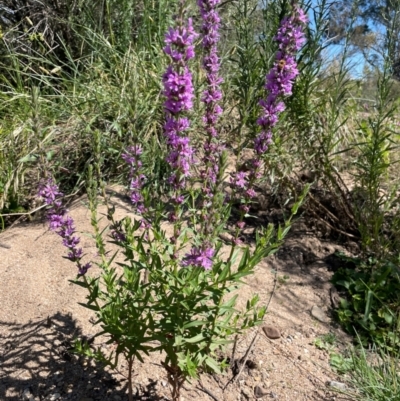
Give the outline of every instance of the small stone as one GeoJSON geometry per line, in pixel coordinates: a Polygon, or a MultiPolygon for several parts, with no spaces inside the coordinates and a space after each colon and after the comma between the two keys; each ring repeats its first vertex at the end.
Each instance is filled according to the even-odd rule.
{"type": "Polygon", "coordinates": [[[92,384],[88,384],[86,387],[86,391],[87,389],[88,391],[92,389],[93,389],[93,385],[92,384]]]}
{"type": "Polygon", "coordinates": [[[26,401],[30,400],[33,396],[31,393],[31,392],[29,388],[26,388],[23,392],[22,396],[22,400],[26,401]]]}
{"type": "Polygon", "coordinates": [[[51,395],[48,398],[49,401],[54,401],[60,398],[61,396],[61,394],[59,393],[55,393],[51,395]]]}
{"type": "Polygon", "coordinates": [[[165,387],[167,386],[167,383],[166,382],[162,380],[161,383],[162,386],[165,387]]]}
{"type": "Polygon", "coordinates": [[[121,397],[118,395],[116,395],[112,398],[116,401],[121,401],[121,397]]]}
{"type": "Polygon", "coordinates": [[[254,389],[254,394],[256,398],[261,398],[267,395],[269,392],[265,390],[261,387],[259,386],[255,386],[254,389]]]}
{"type": "Polygon", "coordinates": [[[269,394],[270,398],[277,399],[278,397],[278,395],[274,392],[270,392],[269,394]]]}
{"type": "Polygon", "coordinates": [[[346,384],[340,382],[334,381],[330,381],[326,383],[328,386],[334,388],[338,390],[345,391],[347,388],[346,384]]]}
{"type": "Polygon", "coordinates": [[[244,386],[241,390],[241,392],[244,396],[245,398],[250,400],[250,399],[254,398],[252,396],[252,394],[249,388],[245,387],[244,386]]]}
{"type": "Polygon", "coordinates": [[[339,307],[340,301],[340,297],[335,287],[331,287],[330,290],[330,296],[332,307],[336,309],[339,307]]]}
{"type": "Polygon", "coordinates": [[[323,310],[316,305],[314,305],[311,310],[311,314],[314,318],[323,323],[328,323],[329,321],[329,319],[323,310]]]}
{"type": "Polygon", "coordinates": [[[281,337],[281,334],[279,330],[275,327],[266,325],[262,328],[266,336],[271,339],[277,339],[281,337]]]}

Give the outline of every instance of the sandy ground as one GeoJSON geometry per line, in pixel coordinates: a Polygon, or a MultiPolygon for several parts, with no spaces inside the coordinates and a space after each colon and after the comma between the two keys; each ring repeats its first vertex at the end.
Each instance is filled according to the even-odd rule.
{"type": "MultiPolygon", "coordinates": [[[[72,337],[97,333],[98,327],[93,325],[93,313],[77,303],[84,301],[85,290],[68,282],[77,274],[74,265],[63,258],[65,251],[58,236],[49,231],[44,220],[38,217],[37,221],[17,225],[0,234],[0,400],[45,400],[110,401],[127,400],[126,363],[121,362],[117,372],[108,370],[93,362],[70,354],[68,350],[72,337]]],[[[263,303],[267,302],[274,287],[275,269],[278,277],[276,289],[264,324],[279,330],[279,339],[270,340],[261,329],[249,357],[252,362],[233,380],[231,370],[223,376],[202,375],[201,380],[186,384],[182,394],[182,400],[236,400],[271,399],[296,401],[346,399],[331,391],[326,382],[341,379],[329,368],[329,354],[314,345],[315,339],[330,332],[336,333],[338,346],[349,341],[334,325],[330,317],[330,273],[327,259],[337,250],[344,250],[341,246],[331,243],[324,243],[310,234],[305,223],[300,219],[277,254],[264,260],[240,291],[240,302],[244,303],[254,293],[259,293],[263,303]],[[311,317],[311,309],[316,306],[322,309],[324,322],[311,317]]],[[[168,400],[170,394],[165,374],[156,355],[135,366],[134,388],[136,400],[168,400]]],[[[83,197],[70,204],[70,212],[81,234],[82,244],[89,258],[96,258],[96,249],[91,238],[90,214],[83,197]]],[[[119,188],[114,187],[112,201],[117,207],[116,217],[120,218],[132,212],[127,199],[119,188]]],[[[235,358],[242,358],[256,333],[251,331],[239,339],[235,358]]],[[[105,339],[97,338],[97,345],[107,347],[105,339]]],[[[96,274],[95,267],[89,274],[96,274]]]]}

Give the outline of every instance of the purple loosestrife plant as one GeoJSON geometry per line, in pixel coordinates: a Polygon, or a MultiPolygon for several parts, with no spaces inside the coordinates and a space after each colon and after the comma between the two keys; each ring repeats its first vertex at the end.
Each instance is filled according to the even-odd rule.
{"type": "Polygon", "coordinates": [[[63,207],[62,202],[59,198],[63,198],[63,193],[60,192],[58,187],[51,178],[39,186],[38,194],[45,202],[50,207],[47,211],[46,215],[49,222],[49,228],[62,237],[62,243],[68,250],[67,259],[77,264],[79,275],[84,275],[92,265],[89,263],[83,264],[81,261],[83,254],[82,248],[78,248],[81,239],[75,235],[76,232],[73,219],[67,214],[67,210],[63,207]]]}
{"type": "Polygon", "coordinates": [[[220,222],[217,217],[221,217],[221,209],[216,205],[221,205],[221,199],[217,195],[220,190],[220,183],[219,176],[221,157],[223,148],[218,137],[217,122],[223,111],[219,103],[222,98],[222,92],[219,86],[223,81],[219,74],[220,68],[220,62],[218,51],[220,20],[217,7],[221,0],[197,0],[201,18],[201,42],[203,50],[202,66],[206,74],[206,87],[202,94],[201,100],[204,104],[205,110],[202,118],[206,135],[203,148],[203,154],[200,172],[200,177],[203,182],[202,205],[200,220],[200,237],[201,246],[193,248],[185,257],[183,261],[184,267],[191,261],[194,266],[203,267],[207,269],[211,267],[212,256],[214,252],[213,246],[215,230],[220,222]]]}
{"type": "Polygon", "coordinates": [[[239,171],[232,177],[231,182],[238,191],[242,193],[244,203],[240,206],[241,212],[240,220],[237,226],[236,239],[240,231],[244,226],[243,218],[249,212],[250,208],[249,204],[256,194],[254,190],[254,184],[261,176],[262,156],[267,152],[268,148],[272,141],[272,130],[279,120],[279,116],[285,109],[284,97],[291,96],[295,79],[299,73],[296,61],[296,54],[301,48],[305,41],[303,27],[308,21],[307,17],[302,9],[295,5],[292,10],[292,15],[284,17],[281,22],[277,33],[274,39],[278,44],[278,49],[273,66],[266,76],[266,80],[265,87],[267,94],[266,98],[259,101],[262,110],[262,114],[257,121],[260,131],[254,141],[255,156],[249,162],[249,171],[239,171]]]}
{"type": "MultiPolygon", "coordinates": [[[[109,257],[105,249],[97,219],[98,191],[96,182],[89,185],[88,195],[97,246],[101,257],[99,277],[84,276],[74,281],[88,290],[86,306],[95,312],[102,334],[109,335],[109,341],[117,344],[115,355],[104,355],[81,345],[80,351],[115,367],[122,353],[128,362],[128,378],[129,400],[133,400],[132,385],[133,362],[152,352],[161,352],[164,357],[162,363],[172,390],[172,400],[177,401],[185,379],[197,377],[202,372],[220,373],[226,364],[220,360],[218,352],[245,330],[262,323],[267,307],[257,307],[258,298],[256,294],[241,311],[236,306],[237,295],[232,295],[260,261],[277,249],[290,227],[290,219],[275,233],[273,225],[257,230],[255,246],[238,248],[238,235],[233,241],[227,258],[221,251],[223,244],[217,234],[222,230],[184,222],[195,222],[199,213],[196,201],[200,198],[208,204],[202,207],[199,215],[212,226],[226,226],[230,205],[223,205],[223,192],[219,186],[226,166],[226,152],[222,152],[216,123],[222,110],[218,104],[221,98],[218,55],[217,51],[219,20],[217,10],[218,0],[199,0],[202,25],[203,66],[206,72],[206,88],[202,95],[205,111],[203,122],[206,134],[200,192],[186,184],[195,158],[188,135],[190,124],[188,116],[193,104],[194,91],[188,63],[194,56],[194,41],[196,36],[190,19],[185,21],[184,2],[180,3],[176,25],[166,33],[164,50],[172,62],[163,77],[166,119],[164,133],[168,149],[167,160],[173,170],[169,180],[172,189],[169,195],[173,208],[171,212],[164,196],[152,197],[145,184],[145,159],[141,160],[142,148],[136,145],[128,149],[123,157],[130,167],[130,181],[131,201],[140,218],[136,221],[127,216],[119,222],[114,220],[115,208],[109,206],[103,187],[103,195],[107,206],[113,243],[121,248],[126,260],[113,264],[116,253],[109,257]],[[174,231],[171,239],[164,228],[166,215],[174,231]]],[[[297,70],[293,57],[302,39],[300,28],[304,18],[297,8],[294,14],[282,22],[277,38],[279,49],[274,67],[268,75],[266,85],[268,96],[261,104],[264,112],[259,121],[261,132],[255,141],[256,155],[249,170],[238,172],[232,179],[234,185],[243,193],[242,214],[237,225],[238,231],[244,228],[243,216],[249,211],[250,200],[255,197],[254,184],[261,174],[261,157],[268,145],[269,135],[283,109],[282,98],[290,93],[297,70]]],[[[90,265],[81,265],[82,251],[73,224],[58,198],[62,195],[54,183],[50,180],[38,191],[50,207],[48,217],[52,228],[57,231],[70,251],[69,258],[77,264],[80,274],[84,274],[90,265]]],[[[97,161],[97,176],[101,177],[100,161],[97,161]]],[[[292,209],[294,214],[302,199],[292,209]]]]}
{"type": "Polygon", "coordinates": [[[171,63],[163,77],[164,95],[166,99],[164,103],[164,108],[166,116],[166,121],[164,125],[164,133],[168,149],[168,154],[166,159],[173,171],[168,181],[174,192],[171,198],[175,210],[169,212],[169,221],[174,224],[174,232],[170,242],[173,246],[172,257],[177,259],[178,238],[181,232],[181,225],[179,216],[184,199],[181,192],[186,186],[186,180],[191,174],[191,167],[194,163],[194,151],[190,143],[190,139],[187,133],[190,127],[190,121],[187,114],[193,107],[194,90],[191,73],[187,62],[195,56],[194,47],[194,41],[198,35],[194,30],[191,17],[185,21],[185,12],[184,3],[180,2],[179,11],[175,19],[176,23],[174,27],[170,27],[165,36],[165,43],[164,52],[171,58],[171,63]]]}

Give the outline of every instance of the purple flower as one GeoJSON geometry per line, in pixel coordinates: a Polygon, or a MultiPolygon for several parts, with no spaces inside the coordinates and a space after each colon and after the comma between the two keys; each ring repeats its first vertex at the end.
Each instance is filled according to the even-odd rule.
{"type": "Polygon", "coordinates": [[[168,215],[168,218],[169,222],[173,223],[177,221],[178,220],[178,216],[177,216],[175,211],[171,211],[168,215]]]}
{"type": "Polygon", "coordinates": [[[87,263],[79,267],[79,275],[85,275],[89,268],[91,268],[91,263],[87,263]]]}
{"type": "Polygon", "coordinates": [[[218,123],[219,117],[222,113],[222,109],[219,103],[223,96],[220,86],[223,80],[219,74],[220,70],[220,59],[218,53],[218,44],[220,37],[220,18],[217,7],[221,0],[198,0],[197,3],[199,8],[202,21],[201,30],[201,38],[203,50],[203,54],[202,65],[206,75],[206,87],[202,94],[201,100],[205,109],[203,119],[204,129],[207,136],[204,145],[204,151],[202,157],[202,163],[203,167],[200,171],[200,176],[204,182],[203,188],[202,221],[203,221],[202,230],[203,240],[208,242],[213,240],[211,239],[214,227],[218,226],[218,214],[216,205],[213,203],[214,195],[221,190],[218,186],[217,177],[219,176],[220,160],[223,149],[224,149],[218,136],[218,123]]]}
{"type": "Polygon", "coordinates": [[[215,251],[211,247],[206,247],[202,249],[195,247],[191,249],[190,253],[185,255],[185,256],[182,260],[182,266],[191,266],[201,267],[207,270],[211,270],[213,262],[212,261],[215,251]]]}
{"type": "Polygon", "coordinates": [[[262,154],[266,152],[271,141],[272,135],[271,129],[277,124],[279,116],[285,109],[285,105],[279,98],[291,95],[294,81],[299,73],[295,57],[297,52],[305,42],[302,24],[303,26],[308,20],[303,10],[296,6],[293,8],[293,15],[283,18],[275,38],[278,43],[278,51],[275,58],[275,63],[267,75],[266,80],[265,88],[268,92],[267,99],[259,101],[262,108],[262,116],[256,121],[261,128],[261,133],[255,138],[255,149],[258,155],[262,154]]]}
{"type": "Polygon", "coordinates": [[[78,268],[78,275],[84,275],[91,266],[90,262],[84,265],[81,264],[81,259],[83,255],[83,250],[77,247],[80,242],[80,238],[74,235],[75,233],[74,221],[71,217],[67,215],[67,211],[63,206],[61,201],[56,199],[56,198],[64,195],[59,191],[58,186],[54,183],[52,179],[48,179],[46,183],[42,183],[39,187],[38,195],[44,199],[45,203],[52,207],[47,210],[47,217],[50,229],[54,231],[61,236],[63,245],[69,249],[67,258],[72,261],[75,262],[78,268]]]}
{"type": "MultiPolygon", "coordinates": [[[[254,140],[254,147],[256,154],[248,163],[251,167],[247,172],[239,171],[232,177],[231,181],[233,185],[242,190],[244,202],[240,207],[241,213],[241,223],[246,213],[250,210],[249,205],[251,201],[256,195],[254,188],[254,184],[261,176],[261,157],[267,150],[272,141],[272,130],[279,120],[279,116],[285,109],[285,105],[281,98],[292,95],[293,83],[299,73],[296,61],[296,54],[303,44],[305,40],[303,29],[303,24],[307,23],[307,18],[302,10],[294,5],[292,15],[284,18],[281,22],[277,33],[275,39],[278,44],[278,49],[273,66],[266,76],[265,88],[267,92],[267,97],[259,102],[262,112],[256,123],[260,126],[260,131],[254,140]]],[[[244,228],[238,222],[238,229],[244,228]]]]}
{"type": "Polygon", "coordinates": [[[248,213],[250,211],[250,207],[247,205],[241,205],[240,207],[240,211],[241,209],[244,213],[248,213]]]}
{"type": "Polygon", "coordinates": [[[61,227],[62,227],[64,221],[63,216],[63,214],[55,214],[57,213],[54,209],[54,213],[48,213],[48,217],[50,229],[54,231],[61,227]]]}
{"type": "Polygon", "coordinates": [[[180,113],[180,112],[190,110],[193,106],[194,89],[192,82],[192,75],[187,67],[184,67],[183,71],[179,71],[172,66],[169,66],[163,77],[164,90],[163,94],[167,99],[164,106],[167,111],[173,115],[180,113]]]}
{"type": "Polygon", "coordinates": [[[216,181],[219,167],[219,159],[222,146],[216,146],[213,150],[211,144],[217,140],[218,132],[215,126],[218,120],[218,116],[222,113],[222,109],[218,103],[222,98],[222,92],[220,89],[220,85],[223,81],[219,74],[220,66],[220,62],[217,45],[220,38],[219,30],[220,26],[220,19],[217,7],[221,0],[198,0],[198,4],[202,20],[202,25],[201,29],[202,35],[202,45],[204,50],[203,61],[203,67],[206,73],[206,79],[207,87],[204,91],[201,99],[205,106],[205,113],[203,120],[207,137],[204,147],[203,163],[205,167],[200,173],[206,180],[205,186],[209,186],[209,193],[212,194],[211,188],[216,181]]]}
{"type": "Polygon", "coordinates": [[[65,236],[62,242],[64,246],[73,250],[75,249],[80,242],[80,238],[79,238],[75,236],[65,236]]]}
{"type": "Polygon", "coordinates": [[[141,219],[140,222],[140,228],[145,229],[150,229],[152,226],[152,224],[148,221],[144,219],[141,219]]]}
{"type": "Polygon", "coordinates": [[[164,52],[171,57],[172,63],[167,69],[163,76],[164,95],[166,99],[164,105],[164,109],[167,117],[164,126],[164,132],[167,142],[169,153],[166,159],[174,172],[167,181],[177,190],[185,186],[185,178],[190,176],[190,167],[194,162],[194,152],[190,144],[189,138],[185,135],[190,126],[190,120],[182,114],[192,109],[193,105],[194,91],[192,79],[192,75],[187,65],[188,60],[194,57],[194,40],[198,36],[193,27],[192,21],[189,17],[185,25],[182,18],[178,18],[177,26],[169,28],[165,36],[165,45],[164,52]]]}
{"type": "Polygon", "coordinates": [[[249,188],[246,192],[246,196],[250,199],[255,197],[256,195],[256,193],[254,189],[253,188],[249,188]]]}
{"type": "Polygon", "coordinates": [[[234,174],[233,178],[231,178],[231,183],[237,187],[242,188],[246,188],[248,184],[248,174],[247,172],[239,171],[234,174]]]}
{"type": "Polygon", "coordinates": [[[142,163],[140,157],[144,151],[140,145],[134,145],[129,147],[126,152],[122,154],[122,158],[127,162],[130,167],[130,183],[129,187],[130,191],[130,198],[132,203],[136,209],[138,213],[142,214],[147,210],[144,206],[144,199],[142,193],[143,184],[144,184],[146,180],[146,176],[142,172],[142,163]]]}
{"type": "Polygon", "coordinates": [[[165,36],[165,41],[166,45],[164,48],[164,52],[170,56],[172,60],[176,63],[181,62],[186,62],[190,59],[194,57],[194,48],[193,43],[198,35],[193,28],[192,20],[190,17],[187,22],[187,26],[179,26],[175,28],[170,27],[168,31],[165,36]]]}
{"type": "Polygon", "coordinates": [[[111,236],[115,241],[122,242],[126,241],[126,236],[123,232],[118,229],[115,229],[111,231],[111,236]]]}
{"type": "Polygon", "coordinates": [[[68,254],[67,258],[72,261],[75,262],[81,258],[82,258],[83,254],[83,250],[80,248],[76,249],[72,249],[68,254]]]}
{"type": "Polygon", "coordinates": [[[183,195],[179,195],[171,199],[175,204],[179,205],[183,204],[183,203],[185,199],[183,195]]]}
{"type": "Polygon", "coordinates": [[[47,205],[50,205],[54,203],[57,197],[62,197],[63,193],[60,192],[58,186],[53,182],[54,181],[50,179],[45,183],[40,184],[38,194],[41,198],[42,197],[47,205]]]}

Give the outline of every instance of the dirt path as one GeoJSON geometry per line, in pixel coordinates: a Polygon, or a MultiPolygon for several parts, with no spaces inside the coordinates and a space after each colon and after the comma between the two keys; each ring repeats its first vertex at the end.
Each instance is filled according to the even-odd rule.
{"type": "MultiPolygon", "coordinates": [[[[69,283],[76,273],[74,266],[62,257],[65,253],[59,237],[48,230],[45,222],[39,221],[12,227],[0,236],[0,275],[1,279],[0,304],[0,400],[47,400],[110,401],[127,400],[126,381],[124,377],[126,367],[123,361],[119,367],[120,373],[111,372],[92,362],[78,358],[67,351],[75,334],[89,336],[98,330],[91,323],[92,313],[78,304],[84,300],[85,290],[69,283]]],[[[334,395],[326,385],[327,381],[336,379],[330,368],[327,352],[317,349],[314,344],[315,338],[333,331],[343,343],[347,338],[331,325],[329,314],[330,302],[329,295],[331,274],[325,259],[341,247],[331,243],[325,243],[306,233],[307,228],[300,220],[277,255],[263,261],[241,291],[241,302],[245,302],[254,293],[259,293],[262,301],[266,303],[274,286],[275,270],[277,270],[277,287],[264,324],[279,330],[280,338],[271,341],[262,331],[249,356],[251,363],[245,368],[236,382],[222,390],[231,377],[231,373],[221,377],[203,375],[200,382],[186,383],[183,400],[236,400],[269,399],[297,401],[306,400],[332,400],[334,395]],[[317,306],[322,309],[321,321],[312,317],[310,311],[317,306]]],[[[137,400],[167,400],[169,393],[164,372],[155,355],[152,360],[147,359],[144,364],[136,363],[134,385],[137,392],[137,400]]],[[[85,198],[80,198],[69,207],[79,232],[91,232],[89,210],[84,206],[85,198]]],[[[117,206],[116,218],[120,218],[130,212],[130,207],[121,191],[117,188],[112,200],[117,206]]],[[[251,331],[239,340],[235,358],[242,358],[255,334],[251,331]]],[[[96,249],[91,238],[82,234],[82,243],[88,257],[96,258],[96,249]]],[[[98,338],[97,346],[113,347],[104,343],[98,338]]]]}

